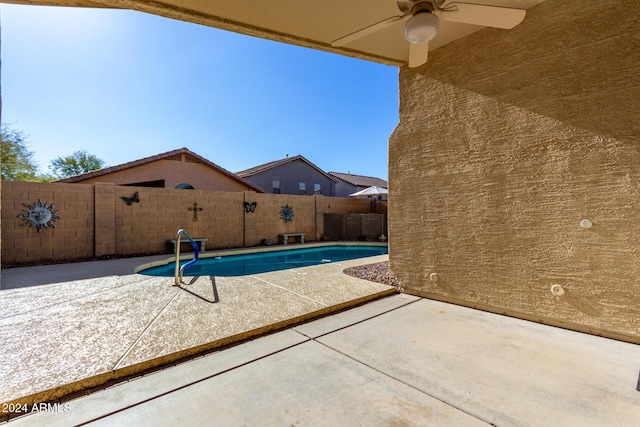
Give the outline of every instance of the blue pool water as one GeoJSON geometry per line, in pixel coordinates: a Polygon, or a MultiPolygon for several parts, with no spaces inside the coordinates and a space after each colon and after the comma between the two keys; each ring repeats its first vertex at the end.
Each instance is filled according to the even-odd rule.
{"type": "MultiPolygon", "coordinates": [[[[238,276],[275,271],[341,261],[384,254],[388,254],[388,248],[384,246],[341,246],[337,245],[320,247],[234,255],[211,258],[200,258],[196,264],[185,268],[184,276],[238,276]]],[[[140,274],[154,276],[173,277],[175,272],[175,263],[168,264],[139,271],[140,274]]],[[[188,259],[180,262],[185,264],[188,259]]]]}

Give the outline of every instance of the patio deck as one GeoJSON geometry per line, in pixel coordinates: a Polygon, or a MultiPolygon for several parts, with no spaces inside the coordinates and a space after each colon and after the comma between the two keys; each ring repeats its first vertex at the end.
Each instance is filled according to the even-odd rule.
{"type": "MultiPolygon", "coordinates": [[[[126,376],[132,375],[194,355],[348,307],[395,292],[395,288],[351,277],[342,273],[343,268],[388,259],[387,255],[362,259],[239,277],[200,277],[184,289],[173,286],[173,278],[154,277],[132,274],[102,276],[45,285],[24,287],[0,291],[0,341],[3,351],[0,357],[1,403],[28,404],[49,401],[126,376]],[[220,299],[219,303],[210,303],[214,298],[214,284],[220,299]]],[[[66,268],[72,276],[86,270],[82,277],[95,276],[95,262],[27,268],[21,272],[7,270],[2,282],[11,285],[13,275],[16,282],[29,280],[29,271],[34,270],[33,281],[38,283],[36,271],[46,280],[46,271],[58,271],[61,278],[66,268]]],[[[97,262],[109,264],[117,271],[124,263],[129,269],[132,260],[97,262]]],[[[50,273],[50,281],[57,274],[50,273]]]]}
{"type": "MultiPolygon", "coordinates": [[[[340,426],[366,425],[499,426],[636,426],[640,417],[640,393],[637,389],[640,364],[640,346],[397,293],[363,305],[288,328],[114,384],[85,396],[81,392],[41,411],[10,420],[9,425],[47,426],[90,425],[120,426],[231,425],[315,425],[340,426]]],[[[96,326],[95,339],[88,331],[68,345],[107,351],[109,347],[98,343],[105,332],[119,349],[111,359],[83,350],[81,359],[67,360],[54,353],[75,354],[62,344],[72,331],[85,327],[80,316],[70,316],[74,309],[85,314],[84,281],[63,285],[78,294],[63,301],[52,299],[40,311],[22,311],[16,315],[61,327],[66,318],[70,328],[50,347],[40,343],[36,329],[23,342],[39,345],[28,360],[17,361],[25,354],[4,351],[2,366],[10,362],[24,382],[66,373],[48,361],[49,357],[73,371],[96,365],[95,361],[104,360],[102,369],[135,367],[143,350],[155,354],[159,347],[183,337],[189,342],[217,318],[210,314],[180,317],[181,311],[163,321],[145,323],[99,307],[116,307],[128,301],[132,307],[147,308],[155,293],[178,308],[198,306],[198,298],[183,291],[172,293],[158,290],[165,285],[137,284],[107,285],[92,307],[102,311],[101,320],[114,316],[140,325],[137,334],[130,336],[109,328],[120,323],[112,319],[103,327],[96,326]],[[139,295],[125,289],[129,287],[144,289],[139,295]]],[[[245,285],[230,282],[220,288],[220,300],[230,300],[234,287],[258,288],[270,295],[301,293],[300,283],[351,283],[351,279],[327,265],[292,271],[277,286],[262,276],[245,285]]],[[[315,308],[322,298],[314,294],[299,299],[287,295],[294,306],[315,308]]],[[[275,299],[269,297],[252,301],[249,308],[270,307],[275,299]]],[[[161,313],[136,310],[144,319],[164,317],[161,313]]],[[[16,384],[10,373],[2,372],[4,394],[7,384],[16,384]]],[[[323,305],[343,293],[330,290],[323,305]]],[[[359,260],[362,264],[384,260],[386,256],[359,260]]],[[[7,331],[3,323],[2,343],[6,343],[7,331]]],[[[62,285],[37,286],[45,291],[62,285]]],[[[11,307],[21,307],[20,301],[14,297],[11,307]]],[[[36,288],[27,288],[24,302],[36,288]]],[[[1,291],[2,300],[14,291],[1,291]]],[[[20,327],[20,333],[29,333],[27,325],[20,327]]],[[[25,324],[9,320],[9,326],[25,324]]],[[[370,288],[370,295],[377,294],[377,288],[370,288]]],[[[239,305],[238,299],[228,303],[239,305]]]]}

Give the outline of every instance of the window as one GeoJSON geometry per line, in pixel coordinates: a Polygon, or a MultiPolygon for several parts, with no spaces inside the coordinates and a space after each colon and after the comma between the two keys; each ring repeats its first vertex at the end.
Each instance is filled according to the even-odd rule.
{"type": "Polygon", "coordinates": [[[195,188],[191,185],[187,183],[182,183],[178,185],[177,184],[176,189],[193,189],[195,188]]]}
{"type": "Polygon", "coordinates": [[[273,181],[272,182],[272,193],[276,194],[280,194],[281,193],[280,188],[280,182],[281,181],[275,180],[273,181]]]}
{"type": "Polygon", "coordinates": [[[141,187],[158,188],[165,188],[165,180],[157,180],[155,181],[139,182],[135,183],[119,184],[117,185],[128,186],[137,186],[141,187]]]}
{"type": "Polygon", "coordinates": [[[300,182],[299,185],[299,191],[301,195],[305,195],[306,193],[306,184],[304,182],[300,182]]]}
{"type": "Polygon", "coordinates": [[[314,184],[314,194],[319,195],[317,194],[321,194],[321,184],[314,184]]]}

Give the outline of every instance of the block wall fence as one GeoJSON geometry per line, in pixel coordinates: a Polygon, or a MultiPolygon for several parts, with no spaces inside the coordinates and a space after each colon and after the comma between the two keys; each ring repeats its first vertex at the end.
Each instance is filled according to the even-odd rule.
{"type": "Polygon", "coordinates": [[[182,228],[193,237],[208,238],[206,250],[256,246],[261,244],[264,239],[272,239],[276,245],[280,233],[304,232],[306,241],[322,240],[324,214],[370,213],[374,209],[386,214],[386,202],[378,202],[362,199],[237,192],[186,190],[122,186],[101,183],[88,184],[41,183],[2,181],[1,261],[3,265],[45,261],[67,261],[94,257],[160,254],[168,252],[167,241],[175,238],[177,230],[182,228]],[[38,200],[57,211],[55,227],[42,228],[39,233],[36,227],[22,226],[24,219],[18,215],[29,209],[24,204],[33,206],[38,200]],[[285,223],[280,217],[280,211],[285,204],[293,208],[292,220],[285,223]],[[255,212],[245,212],[244,202],[256,203],[255,212]],[[132,198],[136,192],[139,200],[128,205],[123,198],[132,198]]]}

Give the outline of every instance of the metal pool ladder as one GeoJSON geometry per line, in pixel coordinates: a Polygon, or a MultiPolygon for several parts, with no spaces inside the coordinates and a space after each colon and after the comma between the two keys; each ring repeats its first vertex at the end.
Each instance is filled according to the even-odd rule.
{"type": "Polygon", "coordinates": [[[179,229],[176,236],[176,248],[175,271],[174,279],[176,285],[182,283],[183,272],[185,268],[194,264],[198,261],[198,257],[199,251],[198,245],[183,229],[179,229]],[[194,250],[194,258],[186,263],[180,267],[179,265],[180,251],[180,243],[181,236],[186,237],[190,242],[194,250]]]}

